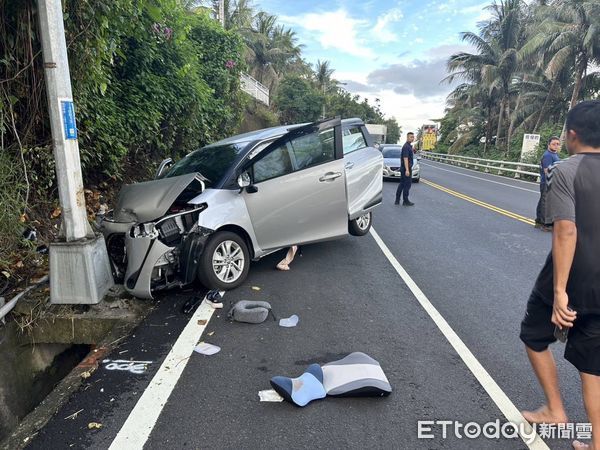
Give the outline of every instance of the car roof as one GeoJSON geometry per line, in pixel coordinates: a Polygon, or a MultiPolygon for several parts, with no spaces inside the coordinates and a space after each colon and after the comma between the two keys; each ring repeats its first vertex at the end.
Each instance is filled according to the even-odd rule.
{"type": "MultiPolygon", "coordinates": [[[[237,143],[246,143],[260,141],[284,135],[286,133],[294,129],[310,124],[310,122],[305,123],[278,126],[252,131],[229,137],[214,143],[206,147],[218,146],[237,143]]],[[[364,123],[362,119],[358,118],[350,118],[341,120],[343,126],[356,125],[363,125],[364,123]]]]}

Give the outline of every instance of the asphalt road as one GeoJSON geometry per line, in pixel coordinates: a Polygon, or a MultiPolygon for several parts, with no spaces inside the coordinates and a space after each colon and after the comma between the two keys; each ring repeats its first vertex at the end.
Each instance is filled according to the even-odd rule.
{"type": "MultiPolygon", "coordinates": [[[[300,316],[298,327],[285,329],[270,319],[259,325],[231,323],[222,311],[211,318],[202,340],[221,346],[221,352],[210,357],[193,353],[145,444],[145,448],[322,448],[491,449],[527,448],[521,439],[459,439],[450,432],[445,440],[439,428],[433,428],[434,439],[418,439],[418,420],[448,420],[484,423],[506,420],[501,411],[411,292],[371,235],[306,246],[286,273],[273,270],[283,251],[255,263],[245,285],[225,295],[225,308],[241,299],[270,301],[278,317],[300,316]],[[274,375],[299,376],[310,363],[327,363],[355,351],[363,351],[379,361],[395,391],[387,398],[325,398],[300,409],[287,403],[260,403],[257,391],[270,388],[269,379],[274,375]]],[[[384,203],[375,213],[374,228],[395,257],[512,403],[519,409],[536,408],[543,399],[517,333],[531,287],[550,247],[550,236],[519,220],[434,187],[438,186],[532,219],[538,197],[538,185],[422,161],[422,183],[414,185],[410,195],[415,207],[393,206],[396,182],[384,182],[384,203]]],[[[153,361],[142,374],[110,370],[103,364],[28,446],[34,448],[108,448],[189,319],[179,311],[184,300],[197,292],[174,292],[162,297],[155,312],[108,358],[153,361]],[[87,429],[90,421],[103,424],[101,429],[87,429]],[[64,419],[78,411],[77,417],[64,419]]],[[[562,359],[559,347],[555,348],[567,410],[572,422],[585,422],[577,371],[562,359]]],[[[569,448],[569,440],[549,440],[550,448],[569,448]]]]}

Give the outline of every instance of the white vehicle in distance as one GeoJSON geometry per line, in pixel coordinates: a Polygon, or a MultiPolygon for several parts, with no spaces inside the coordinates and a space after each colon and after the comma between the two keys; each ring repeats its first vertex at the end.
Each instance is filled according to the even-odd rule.
{"type": "MultiPolygon", "coordinates": [[[[400,168],[401,166],[401,158],[402,146],[393,144],[382,144],[379,149],[382,153],[384,159],[383,178],[391,179],[400,178],[401,174],[400,168]]],[[[420,168],[419,157],[413,154],[412,179],[413,183],[418,183],[420,180],[420,168]]]]}

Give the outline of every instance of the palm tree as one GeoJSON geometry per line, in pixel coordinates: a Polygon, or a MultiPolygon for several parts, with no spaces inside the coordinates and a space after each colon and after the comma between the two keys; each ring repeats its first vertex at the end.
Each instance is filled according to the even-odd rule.
{"type": "MultiPolygon", "coordinates": [[[[517,57],[517,52],[523,38],[523,2],[519,0],[500,0],[489,7],[492,11],[492,18],[481,26],[479,34],[468,32],[462,33],[462,40],[476,47],[477,53],[462,52],[451,56],[447,64],[450,74],[446,79],[450,81],[457,77],[461,78],[470,83],[480,85],[488,91],[484,104],[485,117],[487,122],[486,131],[486,147],[490,137],[490,129],[493,111],[497,110],[496,146],[498,147],[504,123],[506,130],[506,140],[507,152],[513,129],[510,125],[511,119],[511,99],[515,93],[513,85],[519,69],[519,61],[517,57]]],[[[477,97],[482,98],[480,92],[477,97]]]]}
{"type": "MultiPolygon", "coordinates": [[[[549,5],[540,7],[540,22],[536,31],[524,47],[523,54],[543,53],[547,56],[546,70],[552,77],[566,68],[574,69],[573,85],[569,105],[569,111],[581,98],[582,89],[587,70],[590,64],[600,62],[600,9],[600,3],[596,0],[556,0],[549,5]]],[[[564,140],[566,130],[564,126],[560,140],[564,140]]]]}

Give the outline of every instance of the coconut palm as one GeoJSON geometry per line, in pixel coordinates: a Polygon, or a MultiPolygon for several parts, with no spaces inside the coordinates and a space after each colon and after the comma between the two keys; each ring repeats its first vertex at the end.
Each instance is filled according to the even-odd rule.
{"type": "MultiPolygon", "coordinates": [[[[573,71],[573,83],[569,105],[570,110],[581,98],[583,83],[590,64],[600,62],[600,8],[600,3],[596,0],[557,0],[546,6],[541,6],[539,10],[539,18],[540,22],[536,30],[523,49],[524,55],[544,54],[546,61],[546,72],[552,78],[567,68],[573,71]]],[[[566,132],[563,127],[562,140],[566,132]]]]}

